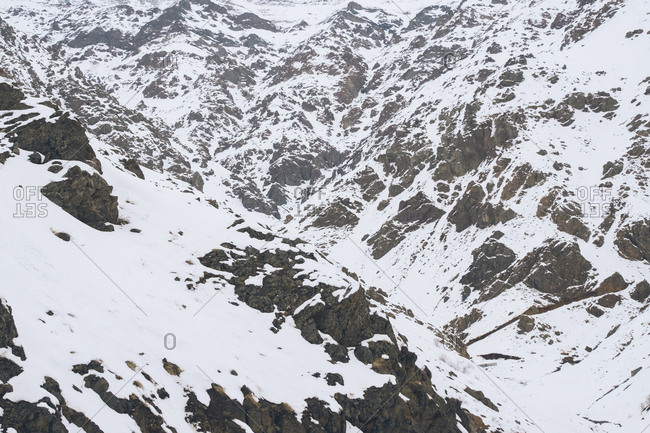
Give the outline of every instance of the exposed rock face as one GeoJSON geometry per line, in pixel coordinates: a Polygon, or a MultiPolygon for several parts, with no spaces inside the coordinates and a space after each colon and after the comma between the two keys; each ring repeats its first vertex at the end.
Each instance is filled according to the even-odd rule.
{"type": "Polygon", "coordinates": [[[22,149],[41,153],[44,157],[43,163],[56,159],[84,161],[93,161],[96,165],[95,155],[83,128],[77,121],[70,119],[67,115],[63,115],[53,123],[40,119],[15,129],[9,136],[10,141],[22,149]]]}
{"type": "Polygon", "coordinates": [[[566,291],[573,286],[580,290],[589,277],[588,271],[593,267],[581,254],[579,247],[576,243],[567,243],[560,241],[551,241],[534,250],[523,259],[514,274],[512,282],[519,280],[524,282],[527,286],[545,293],[555,294],[562,297],[570,294],[566,291]]]}
{"type": "Polygon", "coordinates": [[[460,283],[469,285],[475,289],[482,289],[487,282],[500,273],[506,270],[516,259],[516,254],[509,248],[505,245],[497,241],[498,238],[490,237],[486,242],[472,252],[474,260],[467,273],[461,278],[460,283]]]}
{"type": "Polygon", "coordinates": [[[355,178],[355,182],[360,186],[363,200],[368,201],[374,201],[380,193],[384,190],[386,186],[380,179],[376,172],[371,167],[367,167],[355,178]]]}
{"type": "Polygon", "coordinates": [[[618,251],[621,256],[629,260],[643,260],[650,262],[650,219],[642,219],[634,222],[620,229],[617,233],[616,239],[614,243],[618,247],[618,251]]]}
{"type": "Polygon", "coordinates": [[[591,235],[591,230],[584,224],[580,218],[583,214],[583,209],[579,204],[566,198],[566,192],[559,189],[554,189],[541,199],[537,211],[537,216],[541,218],[550,213],[551,219],[557,226],[559,230],[577,237],[587,242],[591,235]]]}
{"type": "MultiPolygon", "coordinates": [[[[244,432],[233,420],[245,422],[254,432],[343,432],[346,421],[366,432],[407,432],[434,431],[457,432],[456,415],[469,427],[470,414],[461,409],[458,402],[441,398],[434,390],[429,370],[420,370],[415,364],[417,357],[405,347],[398,348],[392,326],[388,320],[370,312],[371,303],[363,288],[353,289],[320,283],[315,286],[305,284],[307,276],[301,270],[306,261],[317,260],[313,255],[291,250],[259,251],[250,247],[245,250],[216,249],[199,259],[202,265],[233,275],[229,281],[234,285],[237,296],[248,305],[261,311],[276,312],[275,329],[283,325],[286,316],[290,315],[306,340],[313,344],[324,344],[321,334],[328,334],[338,345],[325,344],[324,351],[346,363],[348,359],[345,348],[354,348],[355,357],[379,373],[396,375],[396,383],[367,389],[363,398],[353,398],[338,393],[335,398],[344,409],[338,414],[316,399],[310,399],[300,422],[297,414],[285,404],[277,404],[262,400],[257,401],[248,388],[242,387],[243,403],[232,399],[215,383],[208,392],[211,401],[206,407],[191,393],[187,404],[188,421],[206,431],[244,432]],[[267,265],[275,269],[264,276],[261,286],[244,283],[248,278],[258,274],[267,265]],[[386,335],[389,340],[372,341],[366,345],[361,343],[377,334],[386,335]],[[392,398],[398,391],[409,399],[392,398]]],[[[402,221],[430,217],[431,213],[423,210],[412,201],[403,206],[402,210],[408,209],[402,221]]],[[[344,377],[328,373],[327,380],[331,385],[344,384],[344,377]]]]}
{"type": "Polygon", "coordinates": [[[258,251],[249,247],[242,258],[237,251],[217,249],[200,258],[202,265],[218,270],[233,273],[231,281],[235,286],[235,292],[241,300],[251,307],[264,312],[272,312],[276,309],[292,315],[296,309],[317,294],[322,301],[307,306],[293,317],[305,340],[318,345],[323,342],[319,331],[329,335],[338,343],[345,346],[354,346],[377,333],[393,332],[386,320],[370,313],[370,305],[362,288],[341,300],[333,292],[350,290],[321,283],[315,286],[304,284],[307,275],[300,274],[300,265],[307,260],[315,260],[313,256],[291,251],[258,251]],[[265,263],[279,269],[265,275],[261,287],[244,283],[247,278],[255,275],[263,270],[265,263]],[[235,260],[232,265],[227,264],[229,258],[235,260]]]}
{"type": "Polygon", "coordinates": [[[621,298],[619,295],[613,294],[610,293],[600,298],[597,302],[600,306],[611,309],[621,302],[621,298]]]}
{"type": "Polygon", "coordinates": [[[280,218],[280,213],[278,212],[277,205],[270,200],[264,198],[261,192],[251,181],[247,183],[237,184],[233,185],[233,192],[241,201],[244,207],[249,210],[280,218]]]}
{"type": "Polygon", "coordinates": [[[619,292],[627,288],[628,284],[621,275],[617,271],[615,273],[603,280],[596,290],[596,295],[601,295],[614,293],[619,292]]]}
{"type": "Polygon", "coordinates": [[[372,255],[376,260],[382,257],[395,247],[406,237],[405,234],[418,229],[427,224],[437,221],[444,215],[444,211],[436,207],[426,195],[421,191],[412,197],[399,203],[398,212],[395,216],[381,227],[380,230],[368,239],[368,244],[372,246],[372,255]]]}
{"type": "Polygon", "coordinates": [[[135,159],[123,159],[125,160],[121,160],[123,167],[127,170],[131,172],[137,177],[141,179],[145,178],[143,173],[139,165],[135,159]]]}
{"type": "Polygon", "coordinates": [[[611,161],[604,164],[602,172],[603,176],[602,179],[605,179],[613,177],[621,173],[624,167],[623,162],[619,160],[620,161],[611,162],[611,161]]]}
{"type": "MultiPolygon", "coordinates": [[[[455,132],[455,125],[452,121],[448,126],[449,132],[445,132],[441,138],[441,143],[436,158],[439,164],[434,173],[434,179],[450,181],[456,177],[461,176],[476,168],[489,157],[496,157],[496,148],[507,147],[518,134],[516,124],[522,122],[520,114],[505,114],[495,118],[494,121],[486,121],[478,125],[475,116],[481,104],[477,102],[464,107],[465,115],[463,125],[467,132],[466,136],[455,132]]],[[[441,119],[451,121],[444,114],[441,119]]]]}
{"type": "Polygon", "coordinates": [[[0,299],[0,347],[6,348],[7,347],[12,347],[13,343],[13,339],[18,337],[17,329],[16,329],[13,318],[11,308],[7,305],[5,303],[4,299],[0,299]]]}
{"type": "Polygon", "coordinates": [[[0,110],[19,110],[28,108],[29,107],[21,102],[25,97],[22,91],[13,87],[6,83],[0,83],[0,110]]]}
{"type": "Polygon", "coordinates": [[[591,111],[596,113],[601,112],[607,112],[616,110],[619,106],[618,102],[607,92],[598,92],[595,94],[590,93],[586,95],[580,92],[576,92],[566,97],[564,101],[566,104],[577,110],[586,111],[591,111]]]}
{"type": "Polygon", "coordinates": [[[636,285],[632,293],[630,294],[631,298],[639,302],[643,302],[647,300],[650,295],[650,284],[647,280],[643,280],[636,285]]]}
{"type": "Polygon", "coordinates": [[[372,387],[365,391],[363,398],[352,399],[342,394],[337,394],[336,399],[344,409],[339,413],[332,411],[328,405],[315,398],[307,399],[307,407],[300,418],[288,405],[271,403],[263,399],[257,400],[248,388],[242,387],[243,403],[229,397],[221,387],[215,384],[207,391],[211,401],[207,406],[198,401],[194,393],[190,393],[186,408],[188,421],[203,431],[243,433],[244,431],[234,420],[244,422],[253,432],[284,433],[344,433],[346,421],[366,432],[379,433],[387,432],[396,433],[400,432],[417,433],[424,431],[459,432],[456,422],[457,414],[461,419],[464,426],[469,427],[469,413],[460,408],[459,402],[450,399],[446,401],[433,391],[430,371],[415,367],[416,356],[406,350],[391,353],[391,363],[404,365],[397,375],[397,384],[389,383],[379,388],[372,387]],[[408,401],[395,396],[399,393],[407,397],[408,401]]]}
{"type": "Polygon", "coordinates": [[[100,44],[104,44],[109,47],[123,49],[130,49],[131,45],[120,30],[113,29],[106,31],[99,26],[88,32],[81,32],[72,40],[68,44],[70,47],[79,48],[100,44]]]}
{"type": "Polygon", "coordinates": [[[167,431],[163,428],[164,420],[159,415],[155,415],[147,405],[138,399],[135,395],[131,395],[128,399],[118,398],[114,393],[109,390],[109,385],[105,378],[90,374],[84,378],[85,387],[89,388],[97,394],[106,404],[106,406],[118,413],[128,415],[136,422],[142,433],[164,433],[167,431]]]}
{"type": "Polygon", "coordinates": [[[479,228],[486,228],[493,225],[506,222],[512,219],[516,216],[515,212],[510,209],[505,208],[501,203],[494,205],[489,202],[483,202],[486,197],[486,194],[481,185],[474,182],[470,182],[463,196],[459,199],[449,215],[449,221],[456,225],[456,231],[460,232],[475,224],[479,228]]]}
{"type": "Polygon", "coordinates": [[[506,271],[490,281],[490,288],[481,299],[490,299],[517,284],[521,283],[542,293],[553,295],[564,301],[583,298],[589,291],[586,284],[590,276],[589,272],[593,266],[581,254],[578,244],[557,240],[548,240],[541,246],[536,248],[514,264],[506,271]]]}
{"type": "Polygon", "coordinates": [[[11,360],[7,358],[0,356],[0,382],[6,383],[12,378],[19,375],[23,370],[20,366],[11,360]]]}
{"type": "Polygon", "coordinates": [[[531,165],[528,162],[516,168],[514,174],[506,184],[503,189],[501,196],[501,200],[508,200],[514,197],[521,188],[527,189],[540,184],[546,179],[547,175],[544,173],[539,171],[533,170],[531,165]]]}
{"type": "Polygon", "coordinates": [[[112,231],[114,227],[109,224],[118,224],[118,208],[117,197],[111,195],[112,189],[100,175],[87,173],[76,166],[69,169],[64,176],[66,180],[51,183],[42,188],[43,195],[74,217],[97,230],[106,231],[112,231]]]}
{"type": "Polygon", "coordinates": [[[518,323],[519,333],[527,333],[533,330],[535,326],[535,322],[534,318],[530,317],[531,316],[522,315],[519,319],[518,323]]]}
{"type": "Polygon", "coordinates": [[[1,418],[2,424],[5,428],[13,428],[19,433],[33,433],[37,432],[58,433],[68,433],[61,420],[54,415],[46,408],[37,406],[36,404],[25,401],[14,402],[2,399],[0,402],[0,406],[3,410],[3,414],[1,418]]]}
{"type": "Polygon", "coordinates": [[[14,338],[18,337],[18,333],[13,318],[11,307],[7,305],[4,299],[0,297],[0,348],[10,348],[12,353],[23,360],[26,359],[24,351],[22,347],[17,345],[13,342],[14,338]]]}
{"type": "Polygon", "coordinates": [[[323,209],[319,209],[314,212],[318,215],[314,220],[312,224],[315,227],[337,227],[341,228],[346,226],[353,227],[359,222],[359,217],[355,214],[353,210],[356,206],[347,199],[345,200],[338,200],[329,204],[323,209]]]}

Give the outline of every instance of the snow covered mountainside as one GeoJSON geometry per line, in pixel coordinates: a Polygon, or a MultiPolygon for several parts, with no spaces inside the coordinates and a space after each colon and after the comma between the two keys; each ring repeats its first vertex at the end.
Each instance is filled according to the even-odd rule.
{"type": "Polygon", "coordinates": [[[272,1],[6,0],[0,4],[0,266],[0,433],[128,432],[323,433],[552,432],[642,433],[650,430],[650,196],[650,5],[641,0],[432,0],[335,2],[330,0],[272,1]]]}

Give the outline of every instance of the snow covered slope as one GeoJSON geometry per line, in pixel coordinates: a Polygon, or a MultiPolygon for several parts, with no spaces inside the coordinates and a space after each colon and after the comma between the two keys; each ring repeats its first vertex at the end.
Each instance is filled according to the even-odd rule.
{"type": "Polygon", "coordinates": [[[85,1],[9,1],[0,7],[0,182],[3,192],[2,306],[0,424],[5,431],[100,431],[409,432],[641,432],[648,425],[648,303],[650,299],[649,100],[650,9],[641,1],[607,0],[339,2],[85,1]]]}

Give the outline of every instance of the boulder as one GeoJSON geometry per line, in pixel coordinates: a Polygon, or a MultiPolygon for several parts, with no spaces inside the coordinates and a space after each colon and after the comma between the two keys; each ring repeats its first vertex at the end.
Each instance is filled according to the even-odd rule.
{"type": "Polygon", "coordinates": [[[51,183],[42,188],[42,194],[71,215],[84,223],[100,231],[113,231],[112,224],[118,224],[118,204],[117,197],[111,195],[112,187],[98,174],[90,174],[76,166],[69,169],[64,176],[66,180],[51,183]]]}
{"type": "Polygon", "coordinates": [[[38,152],[44,156],[43,164],[53,159],[85,161],[92,161],[96,167],[99,163],[82,126],[65,113],[54,122],[50,122],[43,119],[39,119],[17,128],[9,135],[9,140],[21,149],[38,152]]]}
{"type": "Polygon", "coordinates": [[[650,285],[647,280],[643,280],[637,284],[631,294],[630,293],[631,298],[639,302],[644,302],[650,295],[650,285]]]}
{"type": "Polygon", "coordinates": [[[618,249],[619,255],[624,258],[630,260],[643,261],[650,262],[650,219],[642,219],[633,222],[620,229],[617,233],[616,238],[614,242],[618,249]]]}

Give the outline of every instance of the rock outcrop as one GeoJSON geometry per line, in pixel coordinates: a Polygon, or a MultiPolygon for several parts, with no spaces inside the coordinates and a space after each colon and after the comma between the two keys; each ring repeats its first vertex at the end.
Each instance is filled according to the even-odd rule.
{"type": "Polygon", "coordinates": [[[76,166],[69,169],[64,176],[65,180],[51,183],[42,188],[41,192],[46,197],[74,217],[88,225],[100,231],[114,231],[112,224],[118,224],[118,206],[117,197],[111,195],[113,189],[98,173],[90,174],[76,166]]]}

